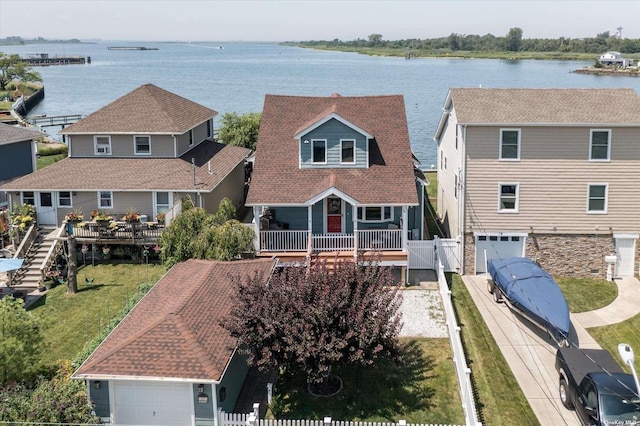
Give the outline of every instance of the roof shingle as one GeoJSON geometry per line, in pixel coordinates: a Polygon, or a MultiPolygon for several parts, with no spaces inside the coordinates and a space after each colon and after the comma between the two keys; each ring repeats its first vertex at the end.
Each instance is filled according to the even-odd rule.
{"type": "Polygon", "coordinates": [[[235,290],[233,278],[257,275],[267,281],[275,265],[275,261],[270,259],[227,262],[191,259],[174,266],[135,307],[73,375],[77,378],[112,376],[185,379],[196,381],[219,381],[236,346],[236,341],[220,324],[233,306],[232,296],[235,290]]]}
{"type": "Polygon", "coordinates": [[[137,133],[152,134],[181,134],[216,116],[218,112],[151,84],[144,84],[59,132],[61,134],[133,134],[137,133]]]}
{"type": "Polygon", "coordinates": [[[6,124],[0,123],[0,145],[8,144],[30,140],[36,140],[42,138],[44,138],[44,134],[38,131],[21,127],[13,126],[6,124]]]}
{"type": "Polygon", "coordinates": [[[320,97],[266,95],[255,158],[254,170],[246,204],[250,205],[303,204],[333,185],[361,204],[379,205],[384,204],[418,204],[413,168],[413,161],[406,119],[404,100],[401,95],[346,97],[338,96],[320,97]],[[296,133],[319,121],[322,114],[336,113],[342,118],[373,135],[375,139],[371,143],[370,163],[369,168],[335,168],[327,169],[299,168],[299,153],[298,140],[294,139],[296,133]],[[328,179],[332,173],[334,178],[328,179]]]}

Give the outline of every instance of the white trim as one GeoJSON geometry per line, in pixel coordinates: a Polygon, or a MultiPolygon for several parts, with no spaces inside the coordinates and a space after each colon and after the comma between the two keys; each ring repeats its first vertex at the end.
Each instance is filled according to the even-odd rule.
{"type": "Polygon", "coordinates": [[[611,158],[610,156],[611,150],[611,129],[590,129],[589,152],[589,162],[610,162],[611,158]],[[593,150],[593,132],[607,132],[607,151],[606,158],[592,158],[593,150]]]}
{"type": "MultiPolygon", "coordinates": [[[[304,205],[312,205],[330,196],[335,196],[344,200],[351,204],[357,204],[357,201],[348,195],[334,187],[332,187],[318,194],[312,198],[307,201],[304,205]]],[[[295,206],[295,203],[290,205],[281,205],[284,206],[295,206]]]]}
{"type": "Polygon", "coordinates": [[[306,134],[332,119],[336,119],[336,120],[358,132],[365,136],[369,139],[373,139],[375,137],[361,128],[350,122],[339,115],[335,113],[331,113],[294,135],[294,139],[300,139],[306,134]]]}
{"type": "Polygon", "coordinates": [[[327,234],[329,233],[328,228],[328,202],[329,198],[339,199],[341,204],[340,208],[341,228],[340,233],[330,232],[333,234],[345,234],[345,220],[346,216],[345,211],[345,200],[339,197],[335,196],[329,196],[324,199],[323,208],[324,215],[323,216],[323,233],[327,234]]]}
{"type": "MultiPolygon", "coordinates": [[[[93,139],[94,143],[94,154],[97,156],[101,156],[112,155],[112,149],[111,136],[109,135],[94,135],[93,139]],[[108,140],[108,145],[106,148],[106,152],[99,152],[98,145],[99,145],[98,140],[98,139],[102,139],[105,138],[108,140]]],[[[107,145],[104,143],[99,144],[104,148],[107,145]]]]}
{"type": "Polygon", "coordinates": [[[521,129],[517,128],[499,128],[499,161],[519,161],[521,157],[521,129]],[[517,132],[517,151],[516,158],[503,158],[503,132],[517,132]]]}
{"type": "Polygon", "coordinates": [[[113,209],[114,207],[113,191],[101,190],[97,191],[98,209],[113,209]],[[109,193],[110,195],[110,200],[111,206],[103,206],[101,202],[102,201],[101,194],[102,193],[109,193]]]}
{"type": "Polygon", "coordinates": [[[340,164],[356,164],[356,139],[342,139],[341,137],[340,142],[340,164]],[[353,160],[351,161],[344,161],[343,158],[343,143],[345,142],[352,142],[353,146],[352,145],[353,155],[353,160]]]}
{"type": "MultiPolygon", "coordinates": [[[[171,209],[173,205],[173,192],[169,191],[152,191],[153,213],[153,217],[151,221],[155,221],[155,216],[159,213],[158,209],[157,194],[160,193],[167,193],[168,195],[168,199],[167,210],[164,212],[171,210],[171,209]]],[[[162,205],[163,207],[166,205],[162,205]]]]}
{"type": "Polygon", "coordinates": [[[316,165],[326,165],[328,160],[327,143],[327,139],[311,139],[311,153],[310,157],[311,163],[309,164],[316,165]],[[314,147],[316,142],[323,142],[324,144],[324,161],[315,161],[314,151],[314,147]]]}
{"type": "Polygon", "coordinates": [[[587,183],[587,197],[586,214],[608,214],[608,183],[595,183],[587,183]],[[593,210],[593,211],[589,209],[589,204],[591,197],[591,186],[605,186],[604,203],[604,210],[593,210]]]}
{"type": "Polygon", "coordinates": [[[524,232],[512,231],[501,232],[497,231],[489,232],[475,232],[474,230],[473,234],[474,238],[480,236],[494,236],[521,237],[525,238],[529,236],[529,233],[524,232]]]}
{"type": "Polygon", "coordinates": [[[636,239],[640,238],[640,234],[634,234],[614,233],[613,236],[613,238],[620,239],[636,239]]]}
{"type": "MultiPolygon", "coordinates": [[[[395,214],[394,210],[395,210],[394,206],[388,205],[358,205],[356,212],[356,220],[363,223],[372,223],[393,222],[395,214]],[[366,219],[366,208],[380,208],[380,219],[366,219]],[[385,219],[384,215],[384,211],[385,207],[390,209],[390,217],[385,219]],[[359,218],[359,212],[361,208],[363,213],[363,218],[359,218]]],[[[406,204],[401,207],[406,208],[406,204]]]]}
{"type": "Polygon", "coordinates": [[[151,141],[151,136],[149,135],[145,135],[141,134],[139,135],[133,135],[134,155],[138,155],[145,156],[150,155],[152,154],[151,141]],[[148,142],[149,149],[148,152],[140,152],[138,151],[137,138],[147,138],[148,142]]]}
{"type": "Polygon", "coordinates": [[[511,182],[498,182],[498,213],[505,213],[510,214],[515,213],[519,213],[519,183],[511,182]],[[514,209],[502,209],[502,186],[515,186],[515,204],[514,209]]]}

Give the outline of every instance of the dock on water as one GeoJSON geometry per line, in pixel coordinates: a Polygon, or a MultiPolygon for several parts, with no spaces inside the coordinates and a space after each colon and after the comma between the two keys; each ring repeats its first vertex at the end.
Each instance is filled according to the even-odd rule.
{"type": "Polygon", "coordinates": [[[32,66],[40,66],[61,65],[82,64],[91,63],[91,57],[84,58],[86,57],[80,55],[76,56],[51,56],[47,53],[39,53],[37,54],[30,54],[25,57],[20,58],[21,62],[26,63],[32,66]]]}

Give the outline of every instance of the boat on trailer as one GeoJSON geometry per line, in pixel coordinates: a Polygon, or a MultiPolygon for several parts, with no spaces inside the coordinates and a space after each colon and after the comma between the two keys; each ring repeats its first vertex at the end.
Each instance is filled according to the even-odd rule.
{"type": "Polygon", "coordinates": [[[487,280],[488,289],[496,302],[505,301],[508,306],[548,333],[559,346],[568,346],[569,342],[570,321],[568,304],[560,288],[553,278],[535,262],[528,258],[520,257],[499,259],[492,259],[487,262],[488,270],[491,279],[487,280]]]}

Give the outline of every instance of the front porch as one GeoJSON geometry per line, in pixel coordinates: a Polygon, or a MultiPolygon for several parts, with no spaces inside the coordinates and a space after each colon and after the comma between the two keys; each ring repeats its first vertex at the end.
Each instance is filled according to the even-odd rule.
{"type": "Polygon", "coordinates": [[[401,229],[374,229],[372,230],[361,230],[354,233],[331,233],[313,234],[307,230],[275,230],[259,231],[259,252],[303,252],[308,253],[346,251],[357,253],[364,251],[404,251],[404,247],[401,229]]]}

